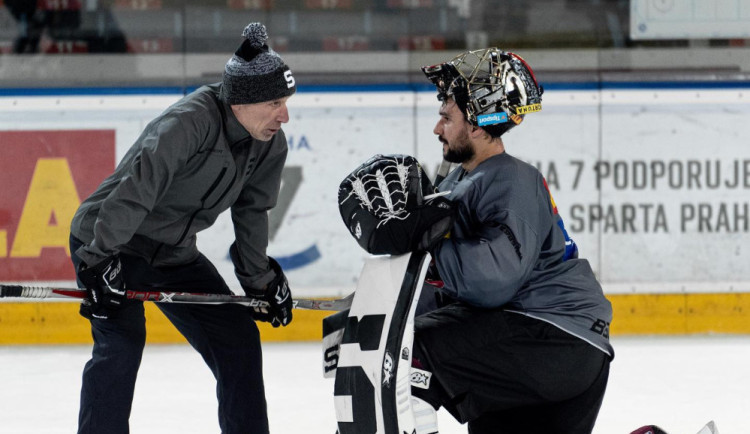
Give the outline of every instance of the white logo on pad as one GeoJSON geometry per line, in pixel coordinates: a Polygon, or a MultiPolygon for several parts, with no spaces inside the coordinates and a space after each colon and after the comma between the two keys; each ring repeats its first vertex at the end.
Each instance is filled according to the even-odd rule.
{"type": "Polygon", "coordinates": [[[411,367],[410,382],[413,387],[424,389],[429,389],[429,386],[432,374],[431,372],[411,367]]]}

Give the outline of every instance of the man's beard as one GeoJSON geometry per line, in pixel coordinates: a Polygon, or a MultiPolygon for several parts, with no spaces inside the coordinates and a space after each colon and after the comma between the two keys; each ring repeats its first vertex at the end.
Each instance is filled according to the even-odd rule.
{"type": "MultiPolygon", "coordinates": [[[[475,156],[474,150],[469,141],[468,134],[464,133],[454,141],[455,145],[453,148],[449,145],[444,153],[443,157],[447,162],[462,164],[475,156]]],[[[446,143],[442,139],[441,137],[441,142],[446,143]]]]}

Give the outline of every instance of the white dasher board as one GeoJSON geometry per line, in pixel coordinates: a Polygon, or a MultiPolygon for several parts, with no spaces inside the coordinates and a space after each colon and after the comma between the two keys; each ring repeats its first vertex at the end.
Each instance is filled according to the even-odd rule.
{"type": "Polygon", "coordinates": [[[652,39],[750,39],[750,0],[630,0],[630,38],[643,40],[652,39]]]}

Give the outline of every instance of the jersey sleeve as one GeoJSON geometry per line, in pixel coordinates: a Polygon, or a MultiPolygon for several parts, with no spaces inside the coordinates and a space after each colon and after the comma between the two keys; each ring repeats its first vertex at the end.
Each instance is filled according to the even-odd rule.
{"type": "Polygon", "coordinates": [[[537,261],[541,243],[538,226],[539,215],[548,211],[538,209],[544,203],[544,208],[549,209],[548,197],[539,197],[544,192],[533,185],[529,188],[523,187],[521,193],[515,190],[487,193],[472,185],[457,199],[458,205],[458,216],[450,238],[442,242],[434,253],[438,270],[445,284],[444,290],[454,298],[472,305],[489,308],[499,307],[510,301],[529,278],[537,261]],[[525,199],[520,199],[520,195],[526,195],[525,199]]]}
{"type": "Polygon", "coordinates": [[[457,299],[477,306],[491,308],[500,306],[511,300],[527,279],[534,262],[534,246],[538,244],[536,234],[509,212],[472,238],[453,238],[443,241],[438,248],[436,255],[436,265],[445,285],[444,290],[457,299]]]}
{"type": "Polygon", "coordinates": [[[254,288],[261,288],[271,281],[275,274],[268,266],[267,248],[269,241],[269,230],[268,211],[275,207],[280,190],[282,173],[288,151],[286,139],[281,131],[274,140],[274,144],[250,177],[245,182],[242,193],[231,209],[231,214],[235,231],[237,255],[233,260],[236,274],[242,285],[254,288]]]}

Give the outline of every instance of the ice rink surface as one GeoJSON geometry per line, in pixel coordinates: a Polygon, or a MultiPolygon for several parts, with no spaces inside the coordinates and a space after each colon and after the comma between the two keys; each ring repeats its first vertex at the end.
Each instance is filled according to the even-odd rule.
{"type": "MultiPolygon", "coordinates": [[[[616,357],[613,363],[607,394],[594,432],[598,434],[627,433],[645,424],[657,424],[671,434],[695,434],[708,420],[714,420],[721,434],[742,434],[750,431],[750,336],[700,336],[693,337],[613,337],[616,357]]],[[[0,347],[0,434],[19,434],[74,433],[76,429],[81,370],[90,353],[89,346],[0,347]]],[[[138,379],[131,420],[131,434],[218,434],[214,380],[199,355],[186,345],[148,345],[138,379]]],[[[333,379],[322,378],[321,343],[264,343],[265,376],[271,433],[333,434],[336,428],[333,404],[333,379]]],[[[466,427],[458,424],[447,413],[440,411],[440,434],[466,433],[466,427]]]]}

